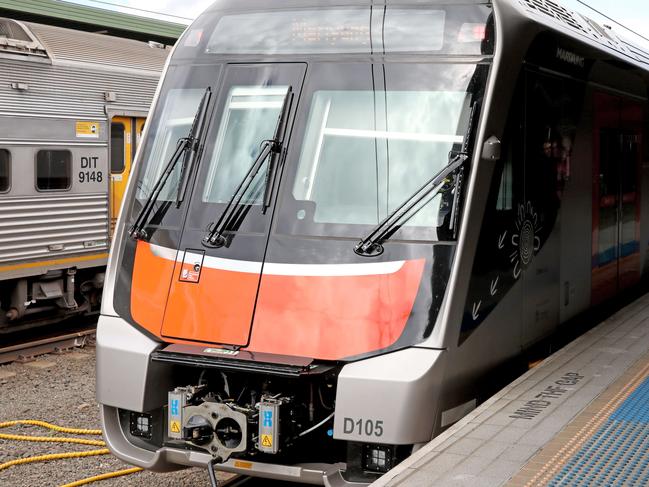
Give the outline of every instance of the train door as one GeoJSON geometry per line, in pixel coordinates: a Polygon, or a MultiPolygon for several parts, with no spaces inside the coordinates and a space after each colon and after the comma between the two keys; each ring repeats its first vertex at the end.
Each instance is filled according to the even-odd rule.
{"type": "Polygon", "coordinates": [[[561,236],[560,215],[565,186],[569,180],[578,123],[581,115],[585,90],[585,85],[573,80],[546,75],[531,71],[527,73],[525,116],[525,150],[524,177],[525,181],[524,200],[518,209],[516,229],[512,242],[517,246],[518,254],[513,254],[522,271],[525,296],[523,306],[524,321],[523,344],[532,343],[551,332],[559,321],[559,291],[561,239],[571,239],[570,235],[561,236]]]}
{"type": "Polygon", "coordinates": [[[273,178],[267,177],[269,164],[278,159],[272,154],[245,191],[240,188],[266,141],[272,138],[285,101],[291,89],[295,100],[287,116],[294,112],[306,69],[306,64],[264,64],[228,65],[224,70],[223,81],[215,102],[214,115],[205,144],[202,160],[196,172],[187,219],[184,224],[161,331],[163,336],[178,339],[189,338],[195,340],[241,347],[248,343],[257,293],[273,210],[273,203],[266,200],[273,178]],[[219,246],[203,245],[207,233],[227,211],[229,216],[221,230],[226,243],[219,246]],[[241,199],[233,199],[239,193],[241,199]]]}
{"type": "Polygon", "coordinates": [[[133,141],[134,119],[127,117],[113,117],[111,121],[110,130],[110,207],[111,223],[110,232],[113,232],[115,226],[131,167],[134,152],[133,141]]]}
{"type": "Polygon", "coordinates": [[[595,99],[594,156],[593,173],[593,226],[592,249],[592,300],[594,304],[609,298],[638,281],[640,274],[639,236],[640,230],[640,208],[639,185],[640,176],[642,109],[641,105],[612,95],[596,92],[595,99]]]}
{"type": "Polygon", "coordinates": [[[135,140],[134,157],[139,147],[141,142],[142,136],[143,131],[146,120],[147,119],[139,117],[134,119],[135,127],[134,131],[135,133],[135,140]]]}

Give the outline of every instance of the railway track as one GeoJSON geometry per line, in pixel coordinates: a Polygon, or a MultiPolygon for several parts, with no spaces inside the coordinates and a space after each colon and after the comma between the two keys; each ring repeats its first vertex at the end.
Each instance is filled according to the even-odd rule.
{"type": "Polygon", "coordinates": [[[96,332],[96,327],[93,326],[72,331],[67,330],[57,334],[45,337],[35,338],[29,338],[7,346],[0,347],[0,364],[4,364],[17,361],[22,362],[32,361],[36,356],[51,353],[60,353],[88,345],[93,345],[95,340],[96,332]]]}

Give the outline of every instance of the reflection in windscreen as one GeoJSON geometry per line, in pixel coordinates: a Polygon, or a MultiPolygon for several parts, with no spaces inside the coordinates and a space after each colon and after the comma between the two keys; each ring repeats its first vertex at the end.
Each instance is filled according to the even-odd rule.
{"type": "MultiPolygon", "coordinates": [[[[169,92],[162,112],[159,118],[162,122],[153,135],[153,143],[145,173],[142,180],[138,182],[137,198],[143,200],[147,198],[176,149],[179,139],[187,137],[200,102],[205,89],[174,89],[169,92]]],[[[178,182],[180,174],[181,164],[177,164],[169,179],[161,191],[158,201],[170,201],[175,199],[178,182]]]]}
{"type": "MultiPolygon", "coordinates": [[[[202,200],[211,203],[227,203],[233,195],[260,152],[262,141],[272,138],[288,88],[287,86],[266,87],[262,86],[254,87],[235,86],[230,90],[218,132],[216,144],[210,164],[208,177],[202,200]]],[[[263,183],[265,179],[265,171],[260,171],[248,191],[241,200],[244,204],[260,204],[263,183]]]]}
{"type": "MultiPolygon", "coordinates": [[[[402,91],[373,92],[369,91],[317,91],[314,95],[293,191],[294,199],[315,202],[314,222],[319,223],[358,224],[377,224],[448,163],[450,150],[458,151],[462,145],[470,97],[466,92],[402,91]]],[[[438,226],[446,210],[439,196],[408,220],[408,225],[425,226],[438,226]]]]}

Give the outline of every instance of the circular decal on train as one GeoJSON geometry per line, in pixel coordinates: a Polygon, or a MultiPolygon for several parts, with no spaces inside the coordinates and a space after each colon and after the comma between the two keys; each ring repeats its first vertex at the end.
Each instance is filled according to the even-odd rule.
{"type": "Polygon", "coordinates": [[[515,223],[516,231],[512,234],[511,243],[515,249],[510,255],[510,260],[514,266],[513,271],[513,277],[517,280],[521,273],[521,269],[527,266],[532,260],[535,254],[539,250],[541,242],[538,235],[541,230],[538,224],[538,216],[530,202],[524,205],[519,205],[517,217],[515,223]]]}

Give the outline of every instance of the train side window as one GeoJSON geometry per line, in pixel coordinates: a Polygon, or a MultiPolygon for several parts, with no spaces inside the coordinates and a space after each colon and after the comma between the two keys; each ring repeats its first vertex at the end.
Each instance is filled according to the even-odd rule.
{"type": "Polygon", "coordinates": [[[113,122],[111,125],[111,152],[110,157],[111,169],[111,173],[122,173],[125,168],[125,128],[123,124],[118,122],[113,122]]]}
{"type": "Polygon", "coordinates": [[[11,185],[10,181],[11,179],[10,175],[11,163],[11,155],[9,151],[5,149],[0,149],[0,193],[4,193],[9,191],[11,185]]]}
{"type": "Polygon", "coordinates": [[[36,161],[36,186],[39,191],[45,191],[68,190],[71,186],[72,160],[71,152],[67,150],[41,150],[37,152],[36,161]]]}

